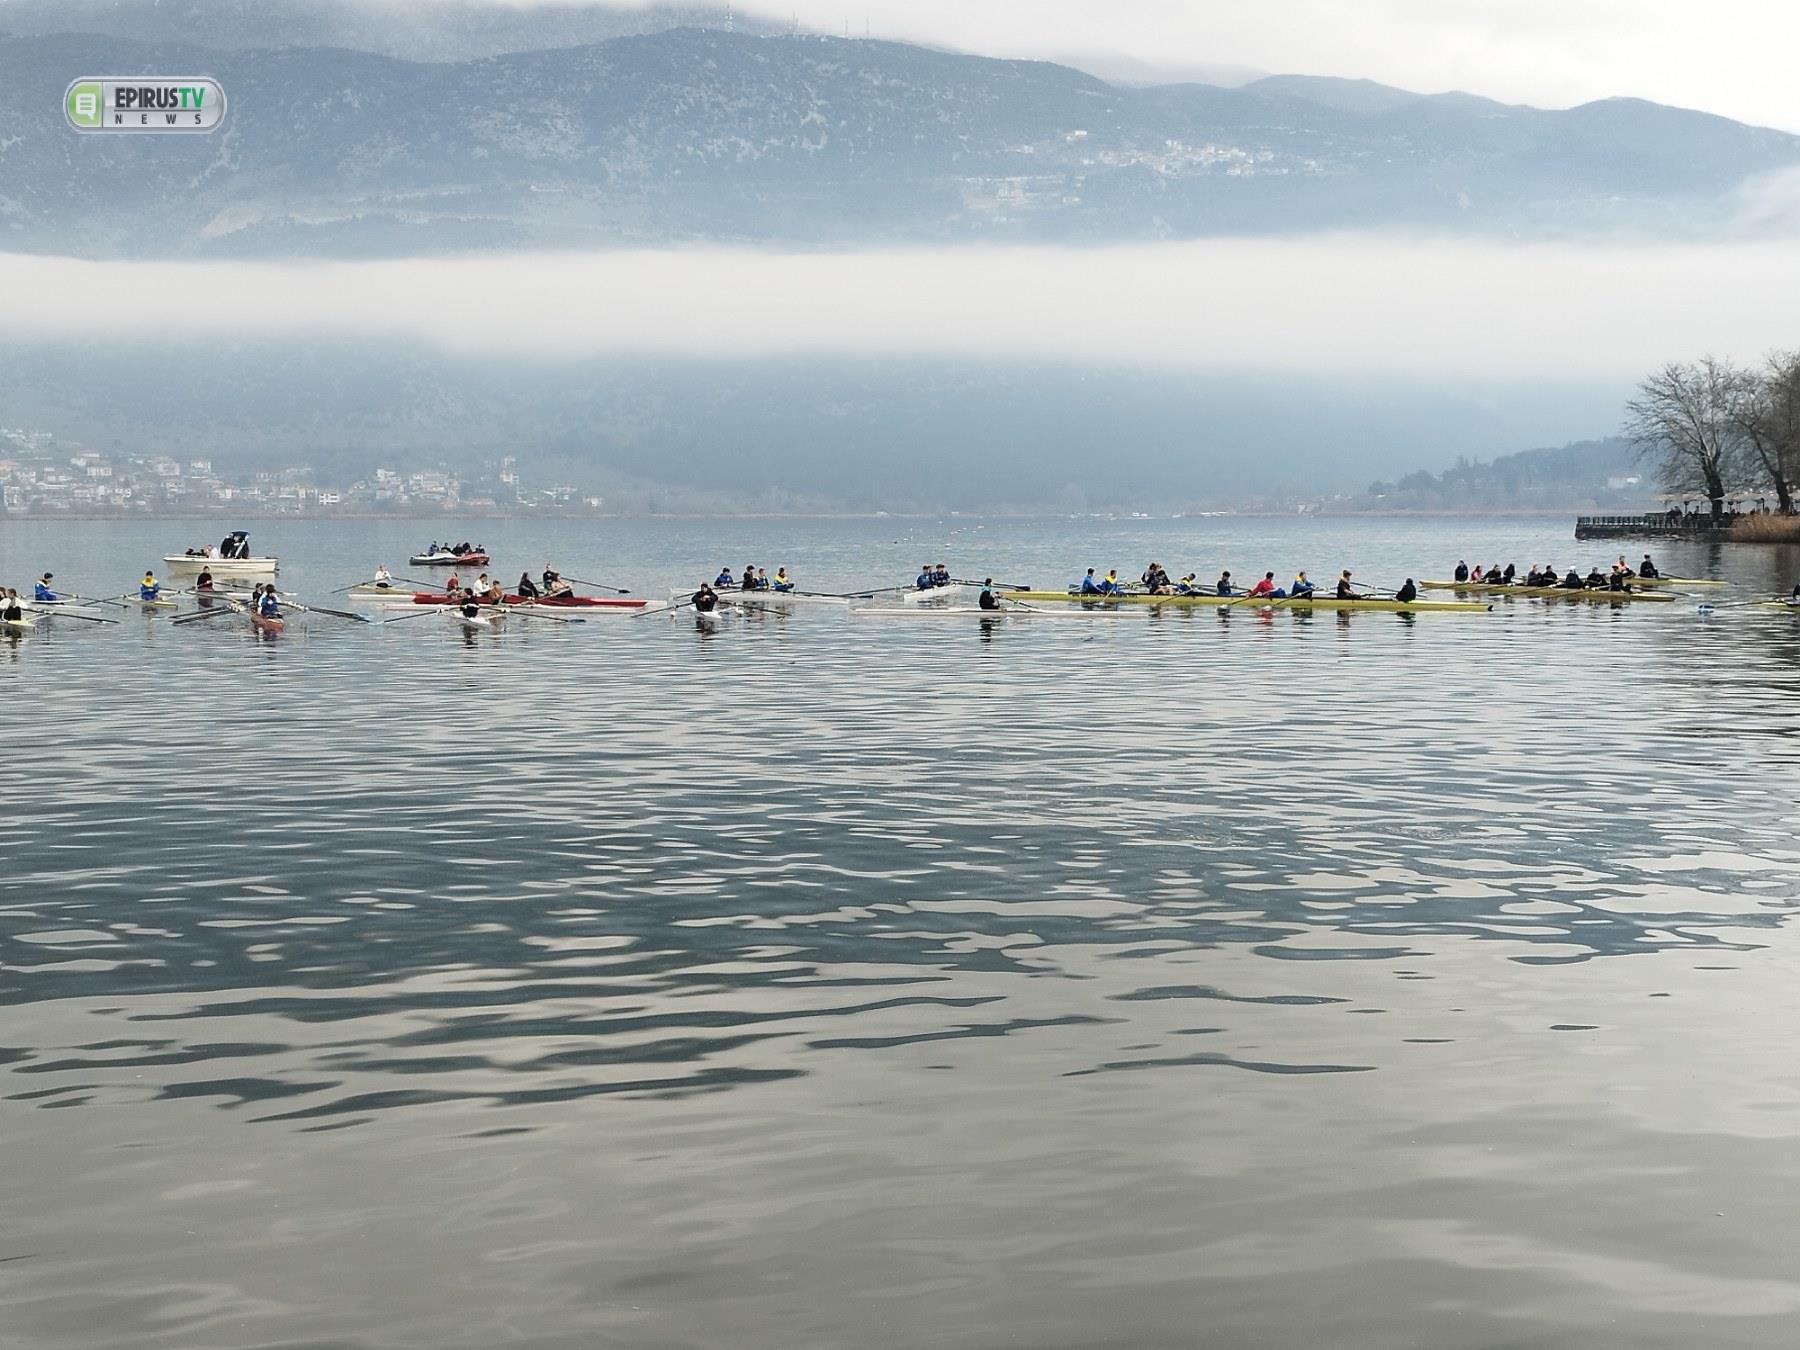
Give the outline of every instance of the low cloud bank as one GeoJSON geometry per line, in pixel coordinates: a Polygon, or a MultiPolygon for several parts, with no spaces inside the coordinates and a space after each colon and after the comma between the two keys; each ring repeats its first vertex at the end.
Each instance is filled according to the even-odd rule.
{"type": "Polygon", "coordinates": [[[553,361],[611,353],[662,356],[892,355],[1038,359],[1156,367],[1343,375],[1620,377],[1705,351],[1742,357],[1800,343],[1792,318],[1800,295],[1800,249],[1781,244],[1638,247],[1521,246],[1361,237],[1264,241],[1233,240],[1099,249],[983,248],[796,254],[710,249],[318,264],[102,262],[0,254],[0,334],[189,343],[197,359],[231,335],[347,335],[426,339],[453,351],[506,353],[553,361]]]}

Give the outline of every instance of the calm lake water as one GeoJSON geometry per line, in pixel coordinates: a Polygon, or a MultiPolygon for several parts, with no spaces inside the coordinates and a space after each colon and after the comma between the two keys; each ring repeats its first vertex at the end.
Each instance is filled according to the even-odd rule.
{"type": "MultiPolygon", "coordinates": [[[[1800,623],[1787,614],[1517,602],[1477,615],[1138,614],[1094,621],[881,623],[830,612],[738,620],[705,637],[686,616],[529,625],[471,639],[435,618],[371,628],[313,615],[271,642],[226,624],[62,625],[0,649],[7,747],[0,812],[0,1344],[39,1347],[1367,1347],[1788,1347],[1800,1322],[1800,1067],[1800,623]]],[[[1054,586],[1087,567],[1356,575],[1380,585],[1478,560],[1606,561],[1559,521],[962,520],[478,523],[502,577],[544,565],[651,594],[751,560],[826,590],[898,581],[940,556],[957,572],[1054,586]]],[[[219,536],[220,524],[3,523],[0,578],[116,595],[162,553],[219,536]]],[[[252,543],[282,555],[282,585],[318,599],[451,527],[357,522],[255,524],[252,543]]],[[[1736,595],[1793,586],[1800,553],[1659,548],[1664,569],[1730,576],[1736,595]]]]}

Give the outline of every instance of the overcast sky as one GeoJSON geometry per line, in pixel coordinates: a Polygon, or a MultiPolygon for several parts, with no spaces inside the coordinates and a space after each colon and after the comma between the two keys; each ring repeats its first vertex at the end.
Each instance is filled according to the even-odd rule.
{"type": "Polygon", "coordinates": [[[1787,244],[1598,249],[1328,237],[1285,241],[1221,241],[1085,250],[983,248],[790,255],[711,249],[329,264],[111,263],[0,254],[0,333],[97,337],[178,330],[199,354],[213,335],[301,332],[422,337],[459,349],[560,358],[607,352],[719,356],[941,354],[1341,375],[1634,378],[1667,361],[1713,352],[1748,359],[1795,342],[1791,307],[1770,298],[1800,294],[1800,251],[1787,244]]]}
{"type": "Polygon", "coordinates": [[[1558,107],[1618,94],[1704,109],[1800,132],[1800,80],[1794,73],[1800,46],[1800,5],[1791,0],[1343,0],[750,0],[737,8],[834,32],[872,35],[933,42],[991,55],[1035,57],[1182,73],[1224,64],[1275,72],[1363,77],[1422,91],[1462,89],[1511,101],[1558,107]]]}

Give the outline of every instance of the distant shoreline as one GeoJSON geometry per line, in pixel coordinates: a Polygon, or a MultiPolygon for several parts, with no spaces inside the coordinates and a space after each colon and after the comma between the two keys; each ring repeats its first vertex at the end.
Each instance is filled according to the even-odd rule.
{"type": "Polygon", "coordinates": [[[584,521],[719,520],[1047,520],[1153,521],[1238,519],[1316,521],[1403,519],[1568,518],[1571,522],[1590,507],[1561,508],[1480,508],[1425,510],[1295,512],[1272,509],[1217,510],[1169,514],[1047,511],[1017,512],[940,511],[932,512],[625,512],[567,513],[479,511],[418,514],[358,513],[211,512],[203,515],[112,512],[0,513],[0,520],[8,523],[80,521],[207,523],[217,524],[234,521],[311,523],[342,521],[438,522],[502,520],[584,521]]]}

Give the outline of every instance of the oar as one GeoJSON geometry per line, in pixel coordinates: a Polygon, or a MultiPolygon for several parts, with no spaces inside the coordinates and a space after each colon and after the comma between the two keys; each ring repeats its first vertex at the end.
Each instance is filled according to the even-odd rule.
{"type": "Polygon", "coordinates": [[[553,614],[546,612],[542,608],[530,607],[526,604],[495,606],[503,615],[541,619],[561,623],[584,623],[588,620],[584,617],[553,614]]]}
{"type": "Polygon", "coordinates": [[[991,584],[994,588],[1021,591],[1027,591],[1033,589],[1030,585],[995,581],[990,583],[961,578],[952,578],[952,584],[980,587],[985,584],[991,584]]]}
{"type": "Polygon", "coordinates": [[[390,624],[447,612],[452,612],[452,606],[420,606],[412,612],[406,613],[394,618],[387,618],[382,621],[384,626],[390,624]]]}
{"type": "Polygon", "coordinates": [[[615,587],[570,576],[565,579],[576,584],[589,586],[595,589],[614,592],[619,595],[627,596],[633,594],[630,590],[615,587]]]}
{"type": "Polygon", "coordinates": [[[59,600],[64,603],[72,601],[83,604],[101,604],[118,606],[121,602],[110,599],[95,599],[79,595],[65,594],[59,600]]]}
{"type": "Polygon", "coordinates": [[[114,619],[80,614],[58,607],[52,608],[35,608],[28,611],[47,617],[57,617],[74,619],[102,624],[119,624],[118,620],[114,619]]]}
{"type": "Polygon", "coordinates": [[[913,585],[899,585],[847,593],[820,593],[830,597],[848,599],[862,598],[866,599],[883,594],[909,592],[920,589],[913,585]]]}
{"type": "MultiPolygon", "coordinates": [[[[342,594],[363,585],[378,585],[382,579],[374,577],[359,580],[342,587],[332,590],[327,594],[342,594]]],[[[390,577],[386,580],[391,581],[396,580],[390,577]]]]}
{"type": "Polygon", "coordinates": [[[303,612],[318,612],[352,621],[372,624],[373,620],[364,615],[352,612],[338,610],[321,606],[304,604],[296,600],[289,600],[292,607],[303,612]]]}
{"type": "Polygon", "coordinates": [[[241,612],[238,607],[228,602],[226,606],[221,608],[211,608],[192,614],[182,616],[172,620],[172,625],[177,626],[227,615],[235,615],[241,612]]]}

